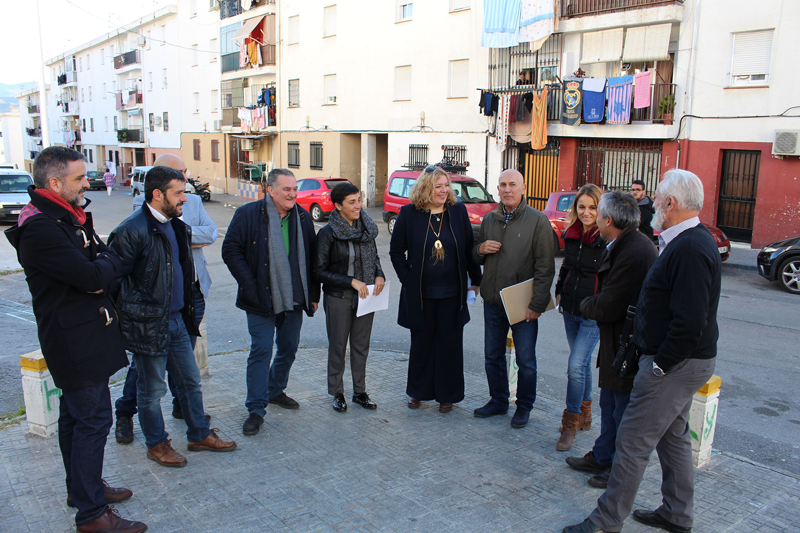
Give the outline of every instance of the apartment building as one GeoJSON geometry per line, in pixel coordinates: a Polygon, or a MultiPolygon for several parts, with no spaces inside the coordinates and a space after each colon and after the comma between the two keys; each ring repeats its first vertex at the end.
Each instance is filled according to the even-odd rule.
{"type": "Polygon", "coordinates": [[[798,119],[779,115],[799,102],[792,101],[791,90],[800,78],[789,65],[789,51],[798,47],[798,35],[788,29],[800,20],[800,6],[769,0],[755,14],[742,2],[717,4],[695,0],[624,0],[611,5],[590,0],[558,0],[554,33],[536,53],[528,43],[490,50],[487,89],[498,95],[519,95],[547,87],[550,95],[547,113],[548,146],[538,150],[509,136],[499,168],[519,168],[527,178],[529,202],[540,209],[551,191],[575,189],[588,182],[607,188],[628,190],[633,179],[644,179],[651,197],[664,170],[678,166],[695,172],[705,183],[706,202],[700,220],[756,247],[798,231],[788,211],[798,208],[800,165],[800,132],[788,131],[791,147],[777,147],[782,130],[798,130],[798,119]],[[580,81],[650,73],[650,83],[641,98],[637,93],[626,120],[609,121],[607,101],[603,121],[587,124],[585,115],[577,125],[565,125],[561,119],[566,78],[580,81]],[[523,90],[514,84],[520,70],[534,83],[523,90]]]}
{"type": "Polygon", "coordinates": [[[8,112],[0,113],[0,134],[2,137],[2,143],[0,147],[0,163],[7,165],[16,165],[16,168],[24,169],[25,165],[20,122],[20,115],[19,110],[15,108],[11,108],[8,112]]]}
{"type": "Polygon", "coordinates": [[[42,148],[41,109],[38,87],[35,87],[22,92],[17,96],[19,103],[19,122],[21,129],[21,133],[23,157],[23,165],[25,170],[32,173],[32,167],[33,161],[42,148]]]}

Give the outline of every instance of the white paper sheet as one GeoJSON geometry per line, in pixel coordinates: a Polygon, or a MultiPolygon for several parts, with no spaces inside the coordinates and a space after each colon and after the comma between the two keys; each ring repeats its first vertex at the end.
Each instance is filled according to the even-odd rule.
{"type": "Polygon", "coordinates": [[[357,318],[373,312],[388,309],[389,301],[390,281],[386,281],[383,289],[378,296],[374,296],[374,292],[375,284],[367,286],[369,293],[366,299],[358,298],[357,318]]]}

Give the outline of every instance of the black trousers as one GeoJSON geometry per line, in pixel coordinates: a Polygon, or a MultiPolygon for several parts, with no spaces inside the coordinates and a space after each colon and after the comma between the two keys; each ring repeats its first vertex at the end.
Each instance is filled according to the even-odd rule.
{"type": "Polygon", "coordinates": [[[412,329],[408,371],[407,390],[408,396],[419,400],[434,400],[441,403],[456,403],[464,400],[463,345],[463,326],[460,319],[460,296],[438,299],[423,298],[423,314],[426,327],[422,329],[412,329]]]}

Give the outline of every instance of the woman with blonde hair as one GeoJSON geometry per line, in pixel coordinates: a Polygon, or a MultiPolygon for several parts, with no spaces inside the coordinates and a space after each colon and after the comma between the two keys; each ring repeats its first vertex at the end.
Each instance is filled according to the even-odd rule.
{"type": "Polygon", "coordinates": [[[570,352],[568,364],[568,384],[566,398],[566,408],[563,412],[561,434],[556,446],[559,451],[568,451],[572,446],[577,430],[591,428],[592,383],[591,362],[592,354],[599,341],[599,330],[595,321],[582,316],[580,309],[581,300],[597,293],[597,273],[601,263],[601,257],[607,243],[600,235],[597,223],[597,206],[604,191],[594,184],[587,184],[580,188],[568,214],[566,228],[564,232],[564,256],[555,290],[557,304],[562,313],[570,352]]]}
{"type": "Polygon", "coordinates": [[[410,204],[401,208],[392,235],[389,254],[394,268],[402,285],[398,315],[398,324],[411,330],[411,341],[407,384],[408,406],[413,409],[419,407],[421,401],[432,400],[439,402],[439,411],[445,413],[464,398],[463,353],[463,327],[470,319],[467,307],[467,291],[474,290],[477,295],[481,278],[480,267],[470,259],[474,237],[466,208],[455,196],[448,173],[438,167],[428,167],[419,176],[410,194],[410,204]],[[471,277],[471,287],[466,283],[471,277]]]}

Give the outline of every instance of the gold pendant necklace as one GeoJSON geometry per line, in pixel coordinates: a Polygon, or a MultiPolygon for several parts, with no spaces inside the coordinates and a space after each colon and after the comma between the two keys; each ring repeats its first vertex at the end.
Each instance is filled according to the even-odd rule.
{"type": "Polygon", "coordinates": [[[438,217],[436,218],[439,223],[439,231],[437,232],[434,228],[430,220],[429,219],[429,224],[433,233],[435,234],[436,240],[434,243],[434,248],[438,250],[443,248],[440,238],[442,228],[443,220],[438,217]]]}

